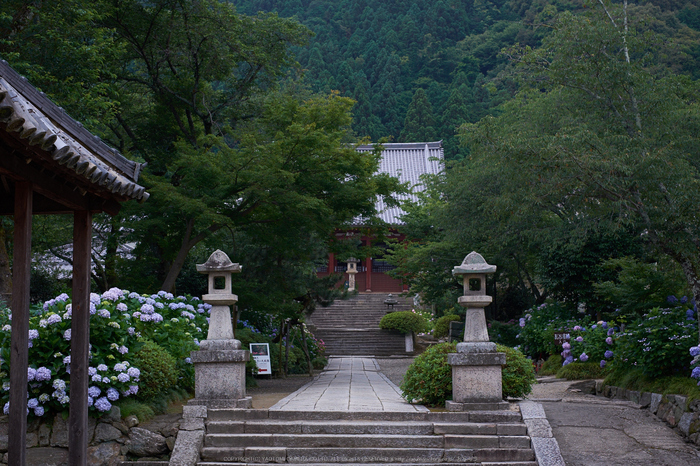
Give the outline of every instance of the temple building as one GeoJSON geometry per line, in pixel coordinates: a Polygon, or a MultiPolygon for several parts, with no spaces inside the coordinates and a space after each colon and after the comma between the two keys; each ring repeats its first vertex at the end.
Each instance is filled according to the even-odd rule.
{"type": "MultiPolygon", "coordinates": [[[[379,173],[386,173],[399,179],[401,183],[408,183],[412,193],[396,196],[401,201],[418,201],[417,193],[424,190],[421,175],[434,175],[444,171],[444,153],[441,140],[436,142],[400,143],[383,144],[383,150],[379,168],[379,173]]],[[[394,268],[379,253],[373,257],[365,257],[351,258],[356,260],[355,289],[362,292],[400,293],[407,290],[400,280],[391,277],[386,273],[394,268]]],[[[398,227],[403,224],[401,217],[404,213],[400,207],[388,207],[380,198],[376,205],[379,218],[391,227],[387,238],[403,241],[405,237],[400,232],[398,227]]],[[[386,247],[385,243],[381,242],[364,228],[362,221],[358,220],[348,228],[336,231],[337,238],[356,238],[359,246],[371,246],[380,250],[386,247]]],[[[343,282],[347,285],[351,282],[348,272],[348,258],[329,254],[328,264],[318,269],[318,275],[326,275],[331,271],[344,274],[343,282]]],[[[357,146],[357,151],[372,151],[374,146],[357,146]]]]}

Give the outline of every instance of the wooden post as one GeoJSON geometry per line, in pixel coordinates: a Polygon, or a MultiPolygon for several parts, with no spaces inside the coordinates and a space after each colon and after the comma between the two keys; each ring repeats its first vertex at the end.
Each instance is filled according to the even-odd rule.
{"type": "MultiPolygon", "coordinates": [[[[365,285],[366,291],[371,291],[372,285],[372,259],[369,255],[366,259],[366,283],[365,285]]],[[[367,238],[366,241],[366,245],[368,248],[371,247],[371,239],[367,238]]]]}
{"type": "Polygon", "coordinates": [[[73,279],[72,302],[70,384],[69,439],[69,459],[68,463],[72,466],[87,466],[88,429],[88,407],[87,403],[88,393],[89,338],[90,303],[91,239],[92,233],[92,213],[85,211],[75,211],[74,216],[73,247],[73,279]]]}
{"type": "Polygon", "coordinates": [[[31,242],[33,193],[31,183],[18,180],[15,184],[13,271],[11,338],[10,381],[11,388],[10,393],[9,431],[8,436],[9,449],[8,454],[8,464],[12,466],[22,466],[26,465],[27,394],[28,344],[30,288],[31,242]]]}

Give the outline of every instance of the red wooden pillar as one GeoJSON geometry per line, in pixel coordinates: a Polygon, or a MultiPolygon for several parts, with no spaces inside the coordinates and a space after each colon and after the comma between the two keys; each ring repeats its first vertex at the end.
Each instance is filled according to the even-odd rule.
{"type": "MultiPolygon", "coordinates": [[[[371,291],[372,285],[372,258],[368,256],[366,259],[366,291],[371,291]]],[[[368,237],[365,241],[368,248],[371,247],[371,239],[368,237]]]]}
{"type": "Polygon", "coordinates": [[[88,429],[88,407],[87,403],[89,382],[88,375],[89,354],[90,286],[92,219],[92,213],[85,211],[75,211],[74,216],[73,247],[73,274],[71,340],[70,408],[68,429],[69,439],[69,465],[74,466],[87,466],[88,429]]]}
{"type": "Polygon", "coordinates": [[[328,273],[331,274],[335,272],[335,269],[336,261],[334,252],[329,254],[328,269],[328,273]]]}
{"type": "Polygon", "coordinates": [[[26,464],[27,395],[28,341],[29,318],[32,215],[33,191],[31,183],[17,181],[15,185],[13,270],[12,303],[10,377],[10,398],[8,445],[8,464],[12,466],[22,466],[26,464]]]}

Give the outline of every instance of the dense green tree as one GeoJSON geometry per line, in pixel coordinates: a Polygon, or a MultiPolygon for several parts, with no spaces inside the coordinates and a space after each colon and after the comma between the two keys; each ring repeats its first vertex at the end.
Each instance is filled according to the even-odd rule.
{"type": "Polygon", "coordinates": [[[434,140],[436,131],[435,128],[435,119],[432,111],[432,107],[424,90],[419,87],[414,94],[413,98],[406,114],[403,130],[400,137],[400,142],[425,142],[434,140]]]}

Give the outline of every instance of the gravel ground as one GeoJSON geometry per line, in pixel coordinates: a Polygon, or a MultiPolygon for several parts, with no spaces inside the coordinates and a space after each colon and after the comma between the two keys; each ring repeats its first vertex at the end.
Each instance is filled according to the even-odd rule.
{"type": "Polygon", "coordinates": [[[398,386],[400,386],[407,369],[413,361],[415,357],[399,357],[395,358],[376,358],[382,373],[386,375],[392,382],[398,386]]]}

